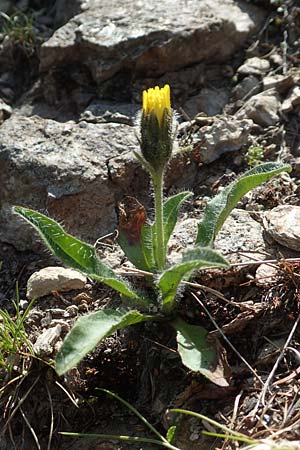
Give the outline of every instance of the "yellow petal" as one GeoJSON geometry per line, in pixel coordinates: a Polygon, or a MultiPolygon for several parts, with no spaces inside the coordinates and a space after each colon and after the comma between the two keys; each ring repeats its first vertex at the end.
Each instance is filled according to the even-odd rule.
{"type": "Polygon", "coordinates": [[[144,114],[149,114],[153,112],[157,118],[160,126],[163,118],[164,110],[170,111],[171,107],[170,98],[170,86],[166,84],[163,88],[156,86],[143,91],[143,110],[144,114]]]}

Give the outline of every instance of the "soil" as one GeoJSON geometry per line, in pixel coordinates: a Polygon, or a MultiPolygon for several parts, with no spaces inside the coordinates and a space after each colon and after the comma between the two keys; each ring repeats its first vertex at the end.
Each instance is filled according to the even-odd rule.
{"type": "MultiPolygon", "coordinates": [[[[164,435],[174,420],[167,411],[172,408],[181,408],[199,412],[255,439],[262,439],[272,437],[300,441],[299,349],[300,345],[299,318],[299,288],[300,262],[285,262],[278,251],[278,279],[262,283],[256,276],[256,264],[236,266],[227,271],[208,271],[197,275],[193,282],[219,291],[219,296],[198,287],[188,287],[180,300],[180,315],[191,323],[202,325],[219,338],[226,351],[228,368],[231,373],[229,387],[218,387],[198,374],[189,372],[182,364],[176,350],[175,335],[171,329],[153,324],[142,324],[117,333],[103,342],[76,368],[60,379],[51,366],[56,350],[44,357],[31,358],[25,346],[10,376],[5,375],[0,382],[0,404],[4,434],[0,449],[30,449],[64,450],[81,448],[99,450],[159,448],[152,444],[117,442],[113,440],[84,440],[61,436],[60,431],[154,437],[136,416],[116,400],[104,393],[101,388],[115,392],[135,407],[164,435]],[[278,364],[262,400],[262,390],[272,370],[278,364]],[[204,304],[222,332],[217,329],[195,296],[204,304]],[[278,358],[291,332],[292,336],[282,359],[278,358]]],[[[265,149],[264,160],[275,160],[279,155],[294,165],[290,179],[277,178],[256,189],[239,203],[238,207],[252,212],[256,219],[260,220],[259,211],[284,204],[300,205],[298,196],[300,181],[298,164],[300,118],[298,109],[286,116],[282,116],[278,125],[266,128],[258,125],[252,132],[253,143],[265,149]]],[[[297,1],[259,1],[255,3],[267,8],[269,16],[264,27],[240,53],[226,63],[227,67],[240,67],[249,56],[266,54],[283,55],[282,38],[300,39],[300,27],[295,25],[299,22],[300,10],[297,1]]],[[[14,317],[15,311],[12,301],[26,300],[26,284],[30,275],[41,268],[57,264],[55,257],[27,252],[19,252],[7,243],[0,246],[0,306],[14,317]]],[[[120,301],[115,293],[98,284],[90,283],[85,290],[52,295],[36,300],[24,324],[30,341],[34,342],[49,319],[49,310],[64,309],[75,303],[79,315],[96,310],[110,303],[117,306],[120,301]]],[[[202,166],[204,184],[195,188],[195,200],[184,208],[183,214],[197,217],[203,208],[203,197],[211,196],[248,167],[246,149],[220,157],[216,162],[202,166]]],[[[177,418],[178,429],[177,446],[183,449],[235,449],[240,445],[231,440],[203,435],[202,430],[220,432],[206,423],[186,416],[177,418]]],[[[16,93],[23,87],[26,93],[36,79],[34,68],[38,59],[38,41],[35,51],[29,55],[15,43],[16,69],[29,66],[24,57],[31,59],[33,73],[25,70],[23,79],[18,81],[16,93]]],[[[299,48],[286,41],[287,49],[285,65],[281,70],[290,71],[300,66],[299,48]]],[[[193,121],[180,136],[181,144],[187,143],[201,126],[193,121]]],[[[228,111],[235,111],[240,106],[236,101],[226,106],[228,111]]],[[[291,251],[287,256],[299,257],[299,253],[291,251]]],[[[74,317],[66,320],[67,325],[76,321],[74,317]]],[[[216,79],[216,87],[220,87],[220,79],[216,79]]],[[[44,29],[45,39],[50,31],[44,29]]]]}

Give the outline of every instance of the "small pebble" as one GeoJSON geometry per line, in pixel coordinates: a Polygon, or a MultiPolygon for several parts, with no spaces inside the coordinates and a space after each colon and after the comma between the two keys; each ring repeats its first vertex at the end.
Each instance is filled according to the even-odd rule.
{"type": "Polygon", "coordinates": [[[22,300],[22,298],[19,302],[19,305],[20,309],[24,310],[28,307],[29,303],[27,300],[22,300]]]}
{"type": "Polygon", "coordinates": [[[68,307],[67,307],[63,314],[64,319],[65,318],[74,317],[78,315],[78,311],[79,309],[76,305],[72,305],[68,307]]]}

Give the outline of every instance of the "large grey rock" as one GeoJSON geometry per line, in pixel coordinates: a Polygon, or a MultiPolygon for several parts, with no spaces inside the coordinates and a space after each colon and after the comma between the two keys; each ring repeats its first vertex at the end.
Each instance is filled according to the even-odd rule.
{"type": "Polygon", "coordinates": [[[239,150],[244,145],[248,142],[249,132],[253,124],[252,120],[238,120],[230,116],[216,116],[212,124],[202,127],[197,134],[197,140],[201,143],[199,147],[199,161],[206,163],[210,163],[218,159],[223,154],[230,152],[239,150]]]}
{"type": "Polygon", "coordinates": [[[222,113],[224,107],[228,102],[229,98],[229,94],[227,89],[223,88],[217,89],[207,88],[203,88],[199,94],[190,98],[185,104],[183,108],[185,113],[191,118],[194,118],[198,113],[203,112],[209,116],[213,116],[222,113]]]}
{"type": "Polygon", "coordinates": [[[260,80],[256,77],[252,75],[248,75],[250,76],[245,77],[241,82],[234,87],[232,91],[232,95],[234,100],[244,100],[254,95],[259,93],[261,89],[261,84],[260,80]]]}
{"type": "Polygon", "coordinates": [[[192,0],[188,1],[158,0],[149,1],[141,0],[137,3],[130,0],[91,0],[87,5],[87,10],[71,19],[68,23],[57,30],[49,40],[42,45],[40,56],[42,73],[56,68],[72,64],[84,65],[89,71],[94,81],[98,84],[123,70],[144,76],[155,76],[203,61],[224,61],[238,49],[249,35],[259,29],[264,17],[263,11],[245,1],[223,0],[192,0]]]}
{"type": "MultiPolygon", "coordinates": [[[[251,262],[253,257],[260,258],[268,252],[263,236],[263,227],[256,221],[255,221],[247,211],[239,209],[234,209],[224,224],[216,239],[215,246],[217,250],[226,256],[230,263],[251,262]]],[[[185,218],[179,221],[176,226],[173,234],[170,240],[169,247],[170,252],[169,259],[172,263],[177,263],[181,261],[183,251],[188,248],[193,246],[197,235],[197,228],[200,218],[185,218]]]]}
{"type": "MultiPolygon", "coordinates": [[[[72,121],[61,123],[36,117],[25,117],[14,115],[3,123],[1,127],[0,158],[0,242],[12,243],[18,249],[34,248],[39,251],[43,248],[30,227],[25,224],[11,212],[11,205],[21,205],[42,211],[47,211],[50,216],[63,221],[68,231],[83,239],[93,242],[99,237],[114,230],[117,222],[116,203],[125,195],[134,195],[141,201],[149,205],[149,177],[134,158],[131,149],[139,149],[133,127],[118,123],[88,123],[83,121],[78,124],[72,121]]],[[[197,164],[190,161],[190,155],[186,152],[177,154],[171,162],[167,177],[167,189],[171,186],[175,189],[188,188],[194,184],[197,172],[197,164]]]]}
{"type": "Polygon", "coordinates": [[[259,125],[264,126],[271,126],[276,124],[279,120],[279,110],[281,105],[279,95],[275,89],[269,89],[251,97],[240,110],[235,114],[238,119],[248,118],[252,120],[259,125]]]}

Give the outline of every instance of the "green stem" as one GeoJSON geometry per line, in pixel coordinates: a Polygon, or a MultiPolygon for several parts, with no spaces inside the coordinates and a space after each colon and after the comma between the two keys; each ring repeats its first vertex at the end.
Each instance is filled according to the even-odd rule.
{"type": "Polygon", "coordinates": [[[60,432],[58,433],[65,436],[66,436],[82,438],[103,439],[116,440],[118,440],[130,442],[143,442],[151,444],[154,444],[165,447],[171,450],[180,450],[179,448],[174,446],[166,441],[160,441],[155,439],[139,437],[136,437],[117,435],[104,434],[86,433],[60,432]]]}
{"type": "Polygon", "coordinates": [[[154,247],[155,253],[155,258],[158,270],[163,271],[165,267],[165,260],[166,254],[164,238],[164,233],[163,210],[163,182],[164,170],[162,169],[156,172],[152,172],[152,178],[154,187],[155,203],[155,243],[154,247]]]}

